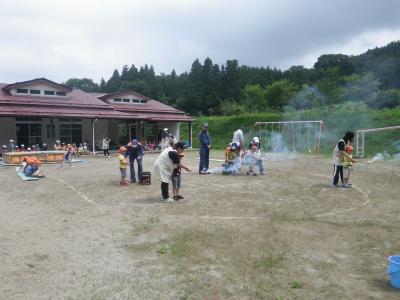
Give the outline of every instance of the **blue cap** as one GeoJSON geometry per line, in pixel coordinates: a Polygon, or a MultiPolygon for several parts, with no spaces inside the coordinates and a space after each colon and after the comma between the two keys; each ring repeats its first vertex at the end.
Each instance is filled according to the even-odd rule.
{"type": "Polygon", "coordinates": [[[204,128],[208,127],[208,123],[204,123],[203,125],[203,129],[204,128]]]}
{"type": "Polygon", "coordinates": [[[138,141],[135,139],[134,138],[131,142],[132,147],[136,147],[138,145],[138,141]]]}

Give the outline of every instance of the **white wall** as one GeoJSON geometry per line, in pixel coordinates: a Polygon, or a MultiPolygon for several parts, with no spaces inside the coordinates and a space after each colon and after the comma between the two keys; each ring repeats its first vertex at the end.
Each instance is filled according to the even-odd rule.
{"type": "Polygon", "coordinates": [[[16,142],[16,123],[15,118],[11,117],[0,117],[0,146],[9,144],[9,140],[12,139],[16,142]]]}

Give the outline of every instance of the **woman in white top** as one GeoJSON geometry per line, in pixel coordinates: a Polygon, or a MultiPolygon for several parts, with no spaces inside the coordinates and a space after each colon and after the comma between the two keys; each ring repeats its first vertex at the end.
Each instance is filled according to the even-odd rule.
{"type": "Polygon", "coordinates": [[[107,136],[108,135],[104,135],[103,138],[102,143],[102,147],[104,154],[104,156],[110,158],[109,150],[109,146],[110,140],[107,136]]]}

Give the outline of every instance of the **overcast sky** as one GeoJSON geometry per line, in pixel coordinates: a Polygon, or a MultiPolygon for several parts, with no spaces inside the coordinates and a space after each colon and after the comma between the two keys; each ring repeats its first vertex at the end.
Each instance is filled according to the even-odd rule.
{"type": "Polygon", "coordinates": [[[253,66],[267,66],[286,69],[293,65],[312,66],[320,55],[330,53],[359,54],[377,46],[383,46],[391,41],[400,40],[400,0],[217,0],[213,1],[199,0],[67,0],[0,0],[0,82],[9,83],[42,77],[61,82],[73,77],[90,78],[98,83],[103,76],[107,81],[116,67],[120,71],[123,65],[136,65],[153,64],[157,73],[170,73],[173,68],[179,73],[189,70],[194,59],[199,58],[202,63],[208,55],[215,63],[224,64],[229,59],[236,59],[242,64],[253,66]]]}

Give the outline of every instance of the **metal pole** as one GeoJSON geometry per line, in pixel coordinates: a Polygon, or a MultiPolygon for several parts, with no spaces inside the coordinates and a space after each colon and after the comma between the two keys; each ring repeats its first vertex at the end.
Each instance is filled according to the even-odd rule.
{"type": "Polygon", "coordinates": [[[193,148],[193,127],[191,121],[190,124],[190,147],[193,148]]]}
{"type": "Polygon", "coordinates": [[[318,140],[317,154],[320,155],[320,145],[322,133],[323,122],[321,120],[320,123],[320,130],[318,140]]]}
{"type": "Polygon", "coordinates": [[[95,121],[96,123],[98,119],[93,119],[92,122],[92,154],[95,155],[95,121]]]}

